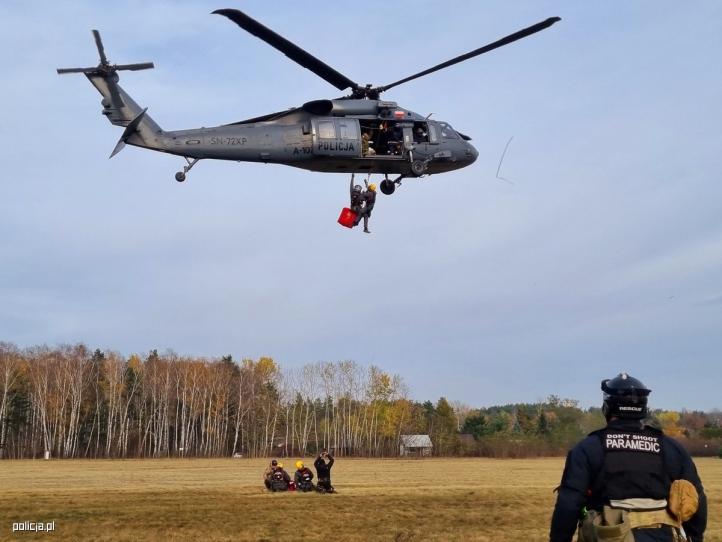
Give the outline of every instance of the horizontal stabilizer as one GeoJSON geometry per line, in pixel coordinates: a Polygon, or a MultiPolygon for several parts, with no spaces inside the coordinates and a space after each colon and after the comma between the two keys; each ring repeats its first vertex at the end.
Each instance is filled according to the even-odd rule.
{"type": "Polygon", "coordinates": [[[114,149],[109,157],[111,158],[120,152],[124,147],[126,142],[131,135],[137,131],[137,129],[147,110],[147,108],[145,108],[126,126],[124,131],[114,149]]]}

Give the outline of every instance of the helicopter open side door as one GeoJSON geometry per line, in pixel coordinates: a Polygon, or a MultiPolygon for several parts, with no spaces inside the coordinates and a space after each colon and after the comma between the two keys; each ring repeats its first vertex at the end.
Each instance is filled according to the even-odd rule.
{"type": "Polygon", "coordinates": [[[317,117],[312,120],[313,146],[313,154],[319,156],[361,157],[362,152],[359,119],[351,118],[317,117]]]}

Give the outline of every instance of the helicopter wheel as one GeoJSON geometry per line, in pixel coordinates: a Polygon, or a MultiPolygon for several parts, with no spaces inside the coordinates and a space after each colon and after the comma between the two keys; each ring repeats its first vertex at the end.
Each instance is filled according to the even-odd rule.
{"type": "Polygon", "coordinates": [[[385,194],[386,195],[390,195],[394,193],[396,187],[395,183],[387,179],[381,182],[380,185],[381,192],[385,194]]]}
{"type": "Polygon", "coordinates": [[[424,174],[426,170],[427,166],[427,162],[420,160],[415,160],[411,162],[411,171],[413,175],[418,177],[424,174]]]}
{"type": "Polygon", "coordinates": [[[185,173],[180,171],[175,174],[175,179],[177,182],[181,182],[185,181],[186,177],[185,173]]]}

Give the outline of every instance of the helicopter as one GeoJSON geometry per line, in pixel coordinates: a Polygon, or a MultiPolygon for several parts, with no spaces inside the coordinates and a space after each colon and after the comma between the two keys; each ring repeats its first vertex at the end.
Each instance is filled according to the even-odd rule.
{"type": "Polygon", "coordinates": [[[389,89],[493,50],[548,28],[561,18],[552,17],[479,48],[392,83],[380,86],[360,85],[246,14],[236,9],[221,9],[211,12],[225,17],[342,91],[350,89],[350,94],[338,98],[312,100],[297,107],[215,127],[172,131],[164,131],[128,94],[119,84],[118,71],[134,71],[154,68],[154,63],[112,64],[107,59],[100,34],[96,29],[92,31],[101,62],[94,68],[57,68],[57,74],[83,73],[102,96],[102,113],[114,125],[124,127],[123,132],[110,156],[115,156],[126,144],[185,157],[186,165],[174,175],[177,182],[184,182],[189,171],[201,160],[210,159],[281,164],[318,172],[384,174],[380,189],[384,194],[391,195],[403,179],[447,172],[468,166],[476,160],[479,152],[469,143],[470,137],[453,129],[449,123],[424,117],[400,106],[395,101],[381,100],[380,95],[389,89]]]}

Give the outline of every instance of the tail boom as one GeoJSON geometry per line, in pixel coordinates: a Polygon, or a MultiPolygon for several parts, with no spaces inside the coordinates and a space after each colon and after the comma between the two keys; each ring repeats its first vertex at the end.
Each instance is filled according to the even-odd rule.
{"type": "Polygon", "coordinates": [[[130,64],[111,64],[106,57],[100,34],[97,30],[92,30],[100,60],[96,67],[82,68],[62,68],[57,70],[58,74],[83,73],[95,87],[102,96],[103,113],[112,124],[124,127],[125,131],[113,152],[111,157],[121,150],[125,143],[156,150],[163,150],[163,139],[164,133],[158,124],[148,115],[138,105],[118,84],[119,79],[117,72],[123,70],[135,71],[154,68],[154,64],[149,62],[130,64]]]}

